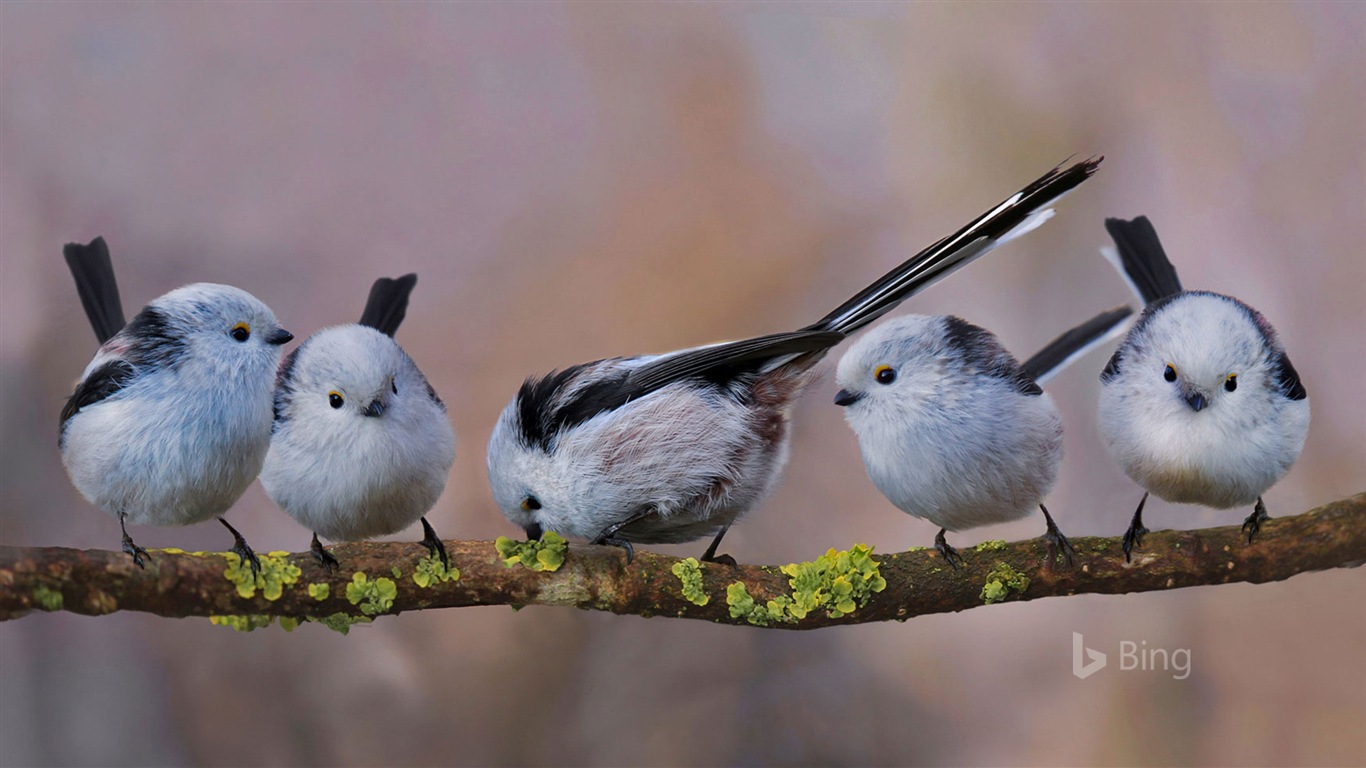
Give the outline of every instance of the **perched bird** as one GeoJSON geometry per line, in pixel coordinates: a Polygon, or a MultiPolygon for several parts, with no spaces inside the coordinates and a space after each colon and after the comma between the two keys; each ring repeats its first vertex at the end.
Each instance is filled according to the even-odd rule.
{"type": "Polygon", "coordinates": [[[789,455],[789,415],[796,398],[815,376],[814,366],[829,349],[915,293],[998,245],[1037,226],[1053,214],[1048,206],[1092,175],[1100,159],[1051,171],[954,233],[920,252],[815,323],[796,331],[645,356],[610,358],[527,379],[500,416],[489,443],[487,462],[494,498],[507,518],[536,539],[545,529],[627,549],[628,563],[635,543],[678,543],[714,536],[702,560],[716,560],[716,550],[729,525],[759,503],[775,486],[789,455]]]}
{"type": "Polygon", "coordinates": [[[335,541],[353,541],[396,533],[420,519],[424,533],[423,544],[448,567],[449,554],[424,516],[442,495],[455,455],[455,439],[444,405],[415,363],[392,338],[405,317],[409,295],[417,280],[415,273],[395,279],[381,278],[374,283],[360,323],[329,327],[309,337],[283,361],[276,383],[274,432],[261,478],[266,493],[294,519],[314,532],[310,549],[321,566],[334,571],[339,561],[319,542],[319,534],[335,541]]]}
{"type": "Polygon", "coordinates": [[[870,331],[847,351],[838,364],[836,404],[845,408],[846,419],[858,438],[866,469],[875,486],[900,510],[940,526],[935,547],[955,569],[962,558],[946,541],[944,533],[1020,519],[1038,508],[1044,512],[1047,540],[1070,564],[1075,552],[1042,502],[1054,485],[1063,454],[1062,416],[1040,386],[1079,355],[1120,333],[1133,310],[1128,305],[1101,314],[1063,334],[1021,365],[990,332],[954,316],[907,316],[893,319],[870,331]]]}
{"type": "Polygon", "coordinates": [[[1234,297],[1205,291],[1184,291],[1150,221],[1144,216],[1132,220],[1106,219],[1106,227],[1118,250],[1104,250],[1147,306],[1101,373],[1099,429],[1110,454],[1145,491],[1122,541],[1126,559],[1147,532],[1140,517],[1149,492],[1167,501],[1227,508],[1256,503],[1243,525],[1250,542],[1268,516],[1261,496],[1296,462],[1306,437],[1311,413],[1306,390],[1271,324],[1258,312],[1234,297]]]}
{"type": "Polygon", "coordinates": [[[270,440],[272,383],[283,345],[292,339],[266,305],[239,288],[202,282],[178,288],[152,301],[126,325],[107,245],[101,237],[86,245],[66,244],[64,253],[85,310],[101,346],[61,412],[59,445],[64,465],[76,488],[88,501],[117,517],[123,530],[122,547],[141,568],[147,552],[128,535],[125,524],[186,525],[216,517],[235,537],[234,551],[256,571],[260,563],[240,533],[221,517],[259,474],[270,440]]]}

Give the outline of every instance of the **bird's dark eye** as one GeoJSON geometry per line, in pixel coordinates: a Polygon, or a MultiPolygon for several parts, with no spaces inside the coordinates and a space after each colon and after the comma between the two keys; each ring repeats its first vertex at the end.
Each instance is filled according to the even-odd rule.
{"type": "Polygon", "coordinates": [[[1232,392],[1237,389],[1237,374],[1229,374],[1226,379],[1224,385],[1225,391],[1232,392]]]}
{"type": "Polygon", "coordinates": [[[543,508],[541,503],[535,496],[528,496],[523,501],[521,505],[525,511],[535,511],[543,508]]]}
{"type": "Polygon", "coordinates": [[[235,340],[239,342],[246,342],[250,337],[250,327],[247,323],[239,322],[230,330],[230,336],[235,340]]]}
{"type": "Polygon", "coordinates": [[[336,391],[330,391],[328,397],[330,406],[334,409],[340,409],[344,404],[344,399],[342,395],[336,391]]]}
{"type": "Polygon", "coordinates": [[[875,373],[875,380],[879,383],[885,385],[889,385],[895,381],[897,376],[895,369],[886,365],[881,365],[876,368],[875,373]]]}
{"type": "Polygon", "coordinates": [[[1165,368],[1164,373],[1164,379],[1169,382],[1174,382],[1177,378],[1177,374],[1176,370],[1172,365],[1168,364],[1165,368]]]}

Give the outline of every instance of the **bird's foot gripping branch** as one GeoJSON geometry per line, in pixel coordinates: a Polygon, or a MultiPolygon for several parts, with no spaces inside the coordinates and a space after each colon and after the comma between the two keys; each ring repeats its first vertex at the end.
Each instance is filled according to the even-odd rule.
{"type": "Polygon", "coordinates": [[[569,544],[548,534],[532,548],[516,541],[448,541],[449,568],[418,543],[351,543],[336,545],[336,555],[349,567],[330,575],[308,552],[264,554],[259,572],[244,567],[236,554],[156,550],[144,569],[121,551],[0,546],[0,620],[58,610],[93,616],[134,610],[169,617],[200,617],[244,631],[277,623],[288,630],[308,621],[340,631],[405,611],[484,605],[558,605],[636,615],[688,618],[745,626],[803,629],[909,618],[994,604],[1084,593],[1116,594],[1238,582],[1262,583],[1329,568],[1360,566],[1366,559],[1366,492],[1295,516],[1269,519],[1251,544],[1237,525],[1189,531],[1151,532],[1127,563],[1118,538],[1075,537],[1076,565],[1065,566],[1043,539],[987,543],[963,551],[963,566],[955,571],[932,548],[880,555],[862,544],[785,566],[727,566],[639,551],[629,566],[620,548],[569,544]]]}

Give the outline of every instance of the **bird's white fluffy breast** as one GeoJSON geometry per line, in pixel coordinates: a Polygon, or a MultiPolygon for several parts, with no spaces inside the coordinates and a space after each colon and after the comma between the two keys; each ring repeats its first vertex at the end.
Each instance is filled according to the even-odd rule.
{"type": "Polygon", "coordinates": [[[1011,381],[966,367],[954,349],[944,343],[944,317],[904,316],[879,326],[853,346],[840,361],[837,377],[842,387],[863,393],[863,398],[845,408],[845,417],[856,434],[869,478],[897,508],[952,531],[1018,519],[1033,512],[1054,484],[1062,456],[1062,422],[1049,396],[1021,394],[1011,381]],[[892,366],[898,377],[889,386],[876,383],[875,372],[882,365],[892,366]]]}
{"type": "Polygon", "coordinates": [[[444,408],[429,395],[426,380],[407,354],[388,336],[362,325],[328,328],[308,339],[293,364],[290,387],[262,474],[262,482],[269,496],[304,526],[334,540],[355,540],[394,533],[416,522],[440,497],[455,457],[455,439],[444,408]],[[364,407],[375,399],[384,405],[380,416],[363,416],[364,407]],[[330,396],[335,391],[344,397],[342,408],[332,408],[330,396]]]}
{"type": "Polygon", "coordinates": [[[1280,391],[1273,362],[1278,351],[1272,334],[1245,305],[1218,294],[1192,293],[1171,300],[1145,321],[1134,327],[1120,349],[1119,372],[1103,383],[1099,404],[1099,426],[1102,438],[1114,458],[1134,481],[1164,500],[1223,508],[1250,504],[1282,477],[1298,457],[1307,433],[1310,409],[1307,399],[1290,400],[1280,391]],[[1181,386],[1197,389],[1208,398],[1208,405],[1197,412],[1183,398],[1181,386]],[[1230,393],[1223,387],[1230,373],[1237,376],[1237,388],[1230,393]],[[1176,382],[1167,382],[1163,376],[1169,364],[1179,374],[1176,382]]]}

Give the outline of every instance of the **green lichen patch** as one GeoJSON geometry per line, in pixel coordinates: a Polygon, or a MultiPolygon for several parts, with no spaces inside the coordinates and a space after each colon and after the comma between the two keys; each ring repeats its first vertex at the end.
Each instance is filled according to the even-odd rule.
{"type": "Polygon", "coordinates": [[[699,606],[704,606],[708,604],[711,597],[704,592],[702,575],[699,560],[689,557],[672,566],[671,572],[680,579],[682,595],[690,602],[699,606]]]}
{"type": "Polygon", "coordinates": [[[44,586],[36,586],[32,591],[32,595],[34,603],[43,610],[51,612],[62,610],[64,603],[64,596],[60,591],[51,589],[44,586]]]}
{"type": "Polygon", "coordinates": [[[327,599],[330,594],[330,585],[326,583],[311,583],[307,585],[307,591],[310,596],[317,601],[322,601],[327,599]]]}
{"type": "Polygon", "coordinates": [[[760,605],[749,595],[744,582],[734,582],[727,587],[727,604],[731,618],[744,618],[748,623],[758,626],[766,626],[773,622],[794,623],[798,620],[791,615],[792,599],[785,595],[760,605]]]}
{"type": "Polygon", "coordinates": [[[287,632],[291,632],[299,626],[303,622],[307,620],[306,618],[286,616],[282,616],[278,618],[279,626],[287,632]]]}
{"type": "Polygon", "coordinates": [[[1017,571],[1008,564],[1002,562],[997,564],[989,574],[980,596],[985,605],[1005,601],[1012,593],[1021,594],[1027,589],[1030,582],[1029,577],[1017,571]]]}
{"type": "Polygon", "coordinates": [[[271,601],[278,600],[283,594],[284,587],[296,583],[301,575],[301,569],[287,559],[288,552],[279,551],[257,556],[260,561],[260,571],[254,573],[249,563],[243,563],[242,559],[234,552],[218,553],[228,561],[228,566],[224,573],[225,577],[236,586],[239,596],[246,598],[253,598],[259,588],[264,598],[271,601]]]}
{"type": "Polygon", "coordinates": [[[267,627],[273,622],[275,617],[267,615],[212,615],[208,618],[213,625],[229,627],[239,632],[248,632],[267,627]]]}
{"type": "Polygon", "coordinates": [[[395,580],[398,580],[402,578],[402,571],[398,566],[394,566],[391,568],[391,572],[395,580]]]}
{"type": "Polygon", "coordinates": [[[453,581],[458,581],[460,577],[460,571],[454,566],[447,567],[438,556],[430,553],[418,561],[417,567],[412,577],[415,584],[423,589],[433,585],[453,581]]]}
{"type": "Polygon", "coordinates": [[[325,617],[319,617],[310,618],[310,622],[317,623],[346,636],[351,627],[358,624],[369,624],[374,620],[367,616],[354,616],[349,614],[338,612],[325,617]]]}
{"type": "Polygon", "coordinates": [[[496,550],[508,568],[519,563],[533,571],[550,572],[556,571],[563,564],[568,548],[568,543],[563,537],[552,531],[545,531],[540,541],[518,541],[500,536],[495,543],[496,550]]]}
{"type": "Polygon", "coordinates": [[[1004,550],[1007,546],[1006,540],[988,540],[980,543],[975,546],[975,551],[979,552],[994,551],[999,551],[1004,550]]]}
{"type": "Polygon", "coordinates": [[[874,593],[884,591],[887,582],[880,574],[877,562],[871,558],[872,547],[856,544],[848,551],[838,551],[832,548],[824,555],[814,561],[784,566],[782,572],[791,577],[789,582],[793,592],[793,603],[788,610],[795,619],[803,619],[813,610],[825,609],[829,618],[840,618],[867,604],[874,593]]]}
{"type": "Polygon", "coordinates": [[[383,576],[370,580],[364,572],[356,572],[346,590],[346,597],[351,604],[358,605],[363,613],[370,616],[384,613],[391,609],[397,594],[396,582],[383,576]]]}

